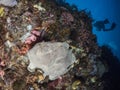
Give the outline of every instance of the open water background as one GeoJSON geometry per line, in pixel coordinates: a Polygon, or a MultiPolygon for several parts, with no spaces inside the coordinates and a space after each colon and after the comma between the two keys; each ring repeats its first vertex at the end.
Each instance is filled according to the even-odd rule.
{"type": "Polygon", "coordinates": [[[115,56],[116,55],[120,60],[120,0],[67,0],[65,1],[71,4],[71,5],[74,4],[78,7],[79,10],[87,9],[85,10],[90,11],[92,16],[95,21],[103,20],[107,18],[110,22],[110,24],[106,25],[106,28],[109,28],[112,22],[115,22],[117,25],[115,29],[111,31],[103,32],[105,31],[97,31],[95,27],[93,27],[93,33],[97,35],[97,40],[99,45],[101,46],[105,44],[109,46],[112,50],[115,56]]]}

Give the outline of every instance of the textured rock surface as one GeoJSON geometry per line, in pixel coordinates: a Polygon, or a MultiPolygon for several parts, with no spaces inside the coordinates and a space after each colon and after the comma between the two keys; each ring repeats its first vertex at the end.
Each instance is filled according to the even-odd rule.
{"type": "Polygon", "coordinates": [[[59,78],[61,74],[62,75],[65,74],[69,69],[68,67],[72,64],[73,64],[76,58],[75,57],[71,50],[69,50],[69,45],[67,43],[55,42],[41,42],[43,43],[39,43],[34,46],[27,54],[30,61],[30,63],[28,67],[28,70],[32,72],[36,69],[34,68],[38,68],[43,70],[44,72],[45,77],[47,75],[49,75],[50,80],[53,80],[59,78]]]}
{"type": "Polygon", "coordinates": [[[7,6],[13,7],[13,6],[17,5],[17,1],[15,0],[0,0],[0,4],[7,6]]]}

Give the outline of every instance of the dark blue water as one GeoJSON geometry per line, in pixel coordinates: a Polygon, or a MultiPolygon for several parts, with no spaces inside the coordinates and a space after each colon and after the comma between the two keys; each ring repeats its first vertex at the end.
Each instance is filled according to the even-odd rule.
{"type": "Polygon", "coordinates": [[[94,20],[96,21],[103,20],[107,18],[110,22],[110,24],[106,25],[106,28],[109,28],[114,21],[117,24],[115,29],[110,31],[104,32],[106,31],[97,31],[95,27],[93,27],[93,33],[97,35],[97,40],[99,45],[101,46],[105,44],[106,44],[111,48],[112,48],[113,53],[120,59],[120,0],[67,0],[65,1],[71,4],[75,4],[78,8],[79,10],[86,9],[87,11],[91,11],[91,14],[94,20]]]}

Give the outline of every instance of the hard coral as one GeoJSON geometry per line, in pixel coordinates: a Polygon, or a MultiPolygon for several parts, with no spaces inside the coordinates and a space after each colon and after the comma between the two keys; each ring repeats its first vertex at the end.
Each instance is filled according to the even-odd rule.
{"type": "Polygon", "coordinates": [[[63,12],[61,16],[61,22],[65,24],[69,24],[74,21],[74,17],[72,16],[73,15],[67,12],[63,12]]]}

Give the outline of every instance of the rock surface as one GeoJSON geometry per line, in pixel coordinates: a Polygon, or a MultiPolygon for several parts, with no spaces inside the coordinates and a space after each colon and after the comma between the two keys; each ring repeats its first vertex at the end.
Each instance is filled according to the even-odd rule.
{"type": "Polygon", "coordinates": [[[13,6],[17,5],[17,1],[15,0],[0,0],[0,4],[1,4],[5,6],[13,7],[13,6]]]}

